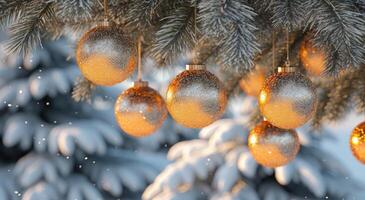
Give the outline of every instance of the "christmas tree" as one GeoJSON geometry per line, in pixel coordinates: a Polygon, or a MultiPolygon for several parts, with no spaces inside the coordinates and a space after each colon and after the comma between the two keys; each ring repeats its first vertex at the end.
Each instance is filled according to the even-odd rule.
{"type": "MultiPolygon", "coordinates": [[[[326,122],[342,120],[347,112],[354,110],[364,114],[365,108],[364,88],[365,82],[365,2],[361,0],[262,0],[213,0],[209,1],[187,0],[170,1],[166,0],[5,0],[0,2],[0,24],[10,32],[3,49],[10,55],[3,60],[14,62],[3,66],[17,66],[3,73],[4,130],[3,141],[5,148],[15,147],[26,151],[10,158],[25,157],[17,162],[14,173],[2,173],[10,177],[5,185],[21,188],[15,192],[29,198],[49,197],[52,193],[75,198],[91,189],[95,198],[98,188],[109,192],[98,197],[121,196],[124,185],[130,191],[140,191],[154,176],[146,176],[150,165],[139,167],[128,160],[135,159],[157,164],[155,174],[164,167],[165,161],[157,162],[152,155],[142,158],[136,153],[106,146],[120,146],[124,139],[118,133],[114,123],[112,105],[120,90],[95,88],[96,81],[90,79],[90,74],[102,80],[99,85],[111,85],[113,71],[105,69],[99,64],[114,65],[116,60],[126,73],[116,77],[127,86],[131,85],[125,78],[131,74],[136,58],[141,59],[141,54],[135,57],[133,45],[143,40],[144,57],[152,60],[158,67],[144,71],[145,77],[157,90],[168,86],[154,73],[160,67],[167,71],[173,66],[175,70],[168,77],[176,75],[179,57],[187,58],[185,63],[195,67],[209,66],[224,84],[224,89],[218,84],[213,85],[223,97],[219,109],[212,105],[217,103],[210,99],[217,91],[204,90],[185,93],[206,97],[199,102],[207,105],[208,109],[222,111],[227,99],[241,95],[240,84],[246,94],[261,80],[268,80],[262,85],[258,85],[259,90],[256,95],[259,105],[251,104],[247,106],[255,109],[237,117],[227,115],[230,119],[220,120],[201,130],[199,139],[178,143],[169,150],[168,157],[174,160],[144,193],[143,199],[250,199],[345,198],[363,198],[357,183],[351,179],[338,162],[318,147],[318,141],[326,137],[326,122]],[[114,39],[90,49],[114,57],[110,60],[98,57],[84,65],[83,51],[77,58],[79,67],[86,79],[80,78],[72,93],[76,101],[88,100],[93,104],[76,104],[69,98],[70,84],[76,77],[75,66],[69,69],[53,67],[53,62],[64,62],[66,54],[62,51],[62,59],[40,53],[36,60],[30,55],[52,49],[41,42],[48,39],[56,39],[74,33],[82,48],[97,24],[113,30],[104,35],[114,39]],[[252,145],[261,140],[249,139],[248,133],[258,124],[265,120],[272,126],[291,133],[297,139],[294,129],[298,132],[301,147],[297,158],[293,161],[298,149],[291,148],[293,156],[279,167],[265,168],[252,151],[252,145]],[[135,175],[146,175],[142,182],[120,169],[119,156],[131,163],[130,170],[139,170],[135,175]],[[259,69],[263,71],[263,77],[247,84],[253,72],[259,69]],[[43,162],[41,170],[36,173],[27,170],[35,161],[35,169],[43,162]],[[83,188],[67,186],[76,182],[82,182],[83,188]],[[26,72],[15,70],[20,64],[26,72]],[[93,70],[89,65],[97,65],[98,71],[93,70]],[[20,134],[27,129],[31,136],[20,134]],[[121,174],[130,178],[116,179],[121,174]],[[44,137],[46,145],[40,144],[44,137]],[[29,76],[29,81],[20,81],[29,76]],[[90,180],[97,184],[93,188],[90,180]]],[[[155,150],[183,139],[195,137],[176,135],[182,131],[169,117],[163,128],[149,138],[136,140],[127,137],[126,149],[146,148],[155,150]]],[[[363,162],[364,142],[364,129],[360,124],[351,139],[351,147],[356,157],[363,162]]],[[[172,116],[170,101],[174,94],[166,97],[167,106],[172,116]]],[[[179,109],[196,114],[202,110],[179,109]]],[[[185,113],[183,119],[195,120],[185,113]]]]}

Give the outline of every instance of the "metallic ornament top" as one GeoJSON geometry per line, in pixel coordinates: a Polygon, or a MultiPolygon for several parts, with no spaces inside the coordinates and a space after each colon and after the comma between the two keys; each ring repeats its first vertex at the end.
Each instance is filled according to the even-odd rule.
{"type": "Polygon", "coordinates": [[[110,86],[121,82],[130,76],[135,67],[136,61],[133,44],[132,44],[130,39],[119,29],[114,26],[109,25],[101,25],[94,28],[84,34],[78,43],[76,51],[76,60],[82,73],[88,80],[97,85],[110,86]]]}
{"type": "Polygon", "coordinates": [[[305,68],[309,74],[319,76],[323,74],[325,70],[326,58],[325,52],[322,50],[315,47],[314,46],[310,41],[305,41],[301,44],[299,56],[305,68]]]}
{"type": "Polygon", "coordinates": [[[265,84],[259,95],[259,103],[261,112],[265,119],[275,126],[285,129],[294,129],[306,123],[311,118],[315,111],[317,103],[317,97],[315,89],[312,83],[308,78],[297,72],[288,72],[284,70],[272,75],[265,81],[265,84]]]}
{"type": "Polygon", "coordinates": [[[149,135],[154,132],[159,128],[160,128],[167,116],[167,112],[166,105],[164,100],[158,92],[148,86],[147,82],[140,81],[136,81],[133,87],[128,89],[121,94],[118,98],[115,104],[115,113],[116,119],[119,125],[123,131],[132,136],[138,137],[145,136],[149,135]]]}
{"type": "Polygon", "coordinates": [[[300,147],[300,144],[298,136],[295,130],[287,130],[278,128],[272,125],[268,121],[263,121],[256,126],[252,131],[251,129],[248,139],[248,146],[252,155],[257,162],[264,166],[273,168],[285,165],[294,159],[299,151],[300,147]]]}
{"type": "Polygon", "coordinates": [[[203,65],[188,65],[186,70],[176,76],[174,80],[172,80],[168,88],[167,93],[166,101],[169,112],[176,122],[190,128],[201,128],[210,124],[219,118],[224,112],[227,102],[227,96],[223,85],[215,75],[204,69],[203,65]]]}
{"type": "Polygon", "coordinates": [[[362,124],[357,125],[353,131],[352,132],[350,139],[350,146],[353,154],[356,158],[357,159],[364,164],[365,164],[365,122],[360,123],[362,124]]]}

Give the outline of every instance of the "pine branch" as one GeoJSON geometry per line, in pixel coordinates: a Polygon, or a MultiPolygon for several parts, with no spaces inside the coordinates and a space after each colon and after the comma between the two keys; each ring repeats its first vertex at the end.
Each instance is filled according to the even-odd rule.
{"type": "Polygon", "coordinates": [[[341,69],[351,67],[358,67],[360,64],[365,62],[365,49],[364,45],[365,39],[365,20],[362,13],[358,12],[353,1],[325,0],[312,0],[306,2],[308,14],[308,24],[315,33],[314,38],[316,43],[323,48],[326,49],[327,55],[327,71],[331,73],[338,73],[341,69]]]}
{"type": "Polygon", "coordinates": [[[168,4],[169,3],[164,0],[138,0],[131,3],[131,7],[128,10],[126,17],[127,24],[126,25],[131,28],[131,30],[140,32],[145,30],[156,24],[157,19],[161,16],[161,13],[165,7],[164,5],[168,4]]]}
{"type": "Polygon", "coordinates": [[[97,3],[95,1],[91,0],[49,0],[49,2],[54,2],[55,12],[58,18],[59,19],[66,22],[76,22],[81,20],[85,21],[89,20],[88,21],[92,20],[93,14],[93,8],[94,10],[97,3]]]}
{"type": "Polygon", "coordinates": [[[326,106],[325,107],[325,111],[326,119],[331,120],[336,120],[342,117],[348,109],[350,104],[351,99],[352,85],[352,76],[348,74],[347,78],[343,78],[343,77],[336,81],[331,91],[328,95],[329,100],[326,106]]]}
{"type": "Polygon", "coordinates": [[[355,104],[356,109],[358,113],[365,113],[365,94],[364,96],[365,88],[365,76],[364,78],[365,70],[365,66],[363,65],[362,67],[354,72],[356,77],[354,81],[353,79],[353,83],[354,91],[352,92],[353,96],[353,100],[355,104]]]}
{"type": "Polygon", "coordinates": [[[81,102],[86,101],[90,102],[93,91],[94,90],[96,86],[89,81],[83,77],[82,76],[77,79],[72,92],[72,98],[77,102],[81,102]]]}
{"type": "Polygon", "coordinates": [[[365,80],[363,77],[362,79],[358,79],[354,84],[356,89],[353,97],[357,112],[360,113],[365,113],[365,97],[364,93],[365,89],[365,80]]]}
{"type": "Polygon", "coordinates": [[[0,3],[0,24],[1,28],[4,28],[8,26],[19,19],[21,17],[25,10],[29,2],[33,1],[31,0],[1,0],[0,3]]]}
{"type": "Polygon", "coordinates": [[[301,28],[304,24],[306,18],[304,5],[307,2],[300,0],[273,0],[270,7],[272,11],[272,17],[273,23],[275,27],[282,27],[291,31],[301,28]]]}
{"type": "Polygon", "coordinates": [[[194,57],[193,62],[196,63],[204,63],[215,53],[216,53],[219,47],[217,45],[217,41],[214,40],[214,39],[206,37],[202,37],[197,43],[193,50],[192,49],[192,54],[194,57]]]}
{"type": "Polygon", "coordinates": [[[155,58],[158,63],[163,64],[167,63],[171,63],[179,56],[186,51],[192,48],[196,40],[196,37],[194,33],[194,9],[189,6],[190,5],[186,5],[177,8],[174,13],[166,17],[163,24],[160,29],[156,33],[156,37],[154,42],[151,47],[150,52],[151,56],[155,58]]]}
{"type": "Polygon", "coordinates": [[[319,98],[319,102],[317,106],[316,112],[312,120],[312,127],[315,129],[319,129],[321,125],[325,120],[334,121],[339,119],[345,115],[352,107],[352,105],[355,105],[359,113],[365,112],[365,99],[364,95],[365,87],[365,79],[363,75],[365,72],[365,68],[360,68],[358,69],[345,72],[340,76],[335,79],[331,79],[322,81],[318,84],[317,89],[319,98]]]}
{"type": "Polygon", "coordinates": [[[321,90],[317,89],[318,98],[318,102],[315,114],[314,115],[312,118],[311,122],[311,126],[314,130],[318,130],[322,127],[321,126],[326,114],[325,109],[328,102],[330,100],[328,94],[330,90],[327,88],[322,88],[321,90]]]}
{"type": "Polygon", "coordinates": [[[45,31],[46,24],[48,20],[55,19],[54,9],[53,11],[52,3],[43,3],[40,1],[31,3],[33,4],[27,8],[27,11],[21,19],[15,24],[10,28],[10,38],[7,44],[7,48],[8,52],[13,53],[20,53],[24,55],[33,49],[36,45],[41,44],[42,31],[45,31]]]}
{"type": "Polygon", "coordinates": [[[255,32],[257,29],[254,23],[254,18],[256,15],[252,8],[246,5],[242,1],[236,0],[228,0],[224,1],[217,0],[203,1],[199,4],[199,20],[202,25],[202,29],[207,36],[218,38],[220,48],[219,51],[219,62],[228,69],[230,68],[237,72],[243,72],[253,68],[253,60],[255,56],[259,51],[259,45],[256,40],[255,32]]]}

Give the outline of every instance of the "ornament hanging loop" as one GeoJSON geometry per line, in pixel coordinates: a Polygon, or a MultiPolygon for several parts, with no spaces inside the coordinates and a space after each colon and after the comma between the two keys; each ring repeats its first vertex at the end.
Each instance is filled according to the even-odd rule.
{"type": "Polygon", "coordinates": [[[289,29],[287,29],[286,32],[286,49],[287,51],[286,60],[284,64],[284,66],[280,67],[278,67],[278,72],[295,72],[296,70],[296,68],[295,67],[291,67],[290,60],[290,49],[289,45],[290,41],[289,29]]]}
{"type": "Polygon", "coordinates": [[[287,55],[286,59],[285,66],[289,67],[290,65],[290,51],[289,47],[290,49],[289,45],[290,41],[289,34],[289,29],[287,29],[286,32],[286,36],[287,42],[286,40],[287,55]]]}
{"type": "Polygon", "coordinates": [[[275,30],[273,30],[272,35],[272,68],[274,69],[276,66],[276,35],[275,30]]]}
{"type": "Polygon", "coordinates": [[[109,9],[108,4],[108,0],[104,0],[103,4],[104,12],[104,21],[108,21],[109,16],[108,11],[109,9]]]}
{"type": "Polygon", "coordinates": [[[138,64],[137,62],[138,70],[138,78],[137,76],[138,81],[141,81],[142,79],[142,48],[143,36],[141,36],[143,35],[139,36],[137,44],[138,58],[138,64]]]}
{"type": "Polygon", "coordinates": [[[197,51],[198,36],[196,35],[198,34],[197,31],[197,10],[198,2],[196,2],[194,7],[194,11],[193,15],[194,19],[194,50],[192,62],[194,64],[199,65],[199,61],[198,58],[200,53],[198,49],[197,51]]]}

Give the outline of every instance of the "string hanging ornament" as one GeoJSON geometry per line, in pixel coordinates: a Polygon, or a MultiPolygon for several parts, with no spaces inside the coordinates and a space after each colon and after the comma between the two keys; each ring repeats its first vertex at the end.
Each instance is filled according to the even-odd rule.
{"type": "Polygon", "coordinates": [[[295,71],[295,67],[290,67],[289,50],[289,31],[287,31],[287,59],[284,67],[278,67],[278,71],[267,78],[263,87],[259,95],[259,106],[262,114],[272,125],[284,129],[293,129],[303,125],[311,118],[315,111],[317,103],[317,97],[315,89],[311,81],[305,76],[300,73],[295,71]]]}
{"type": "Polygon", "coordinates": [[[110,86],[122,82],[130,76],[134,70],[136,62],[135,49],[133,46],[131,38],[126,35],[122,30],[110,22],[108,16],[108,1],[104,0],[104,13],[105,17],[103,22],[85,33],[78,42],[76,50],[76,60],[83,76],[94,84],[102,86],[110,86]]]}
{"type": "MultiPolygon", "coordinates": [[[[283,129],[276,127],[269,122],[264,119],[264,120],[255,126],[250,132],[248,138],[248,146],[251,153],[254,159],[260,164],[266,167],[274,168],[285,165],[294,159],[298,153],[300,148],[299,138],[295,130],[291,129],[283,129]]],[[[272,65],[275,66],[275,35],[273,32],[272,38],[273,42],[272,65]]]]}
{"type": "Polygon", "coordinates": [[[167,111],[165,102],[161,95],[155,90],[148,86],[148,82],[142,80],[142,37],[140,37],[138,41],[138,77],[133,86],[122,93],[118,98],[115,104],[114,108],[116,119],[121,129],[128,134],[135,137],[139,137],[146,136],[150,135],[160,128],[167,116],[167,111]]]}
{"type": "MultiPolygon", "coordinates": [[[[198,61],[194,58],[192,64],[186,65],[186,70],[177,75],[170,83],[167,90],[166,99],[167,107],[170,114],[177,123],[190,128],[201,128],[210,124],[221,117],[224,112],[227,102],[227,95],[224,86],[214,74],[206,70],[205,65],[196,63],[198,61]]],[[[194,23],[195,29],[194,31],[196,36],[196,21],[197,13],[195,7],[194,14],[195,19],[194,23]]]]}

